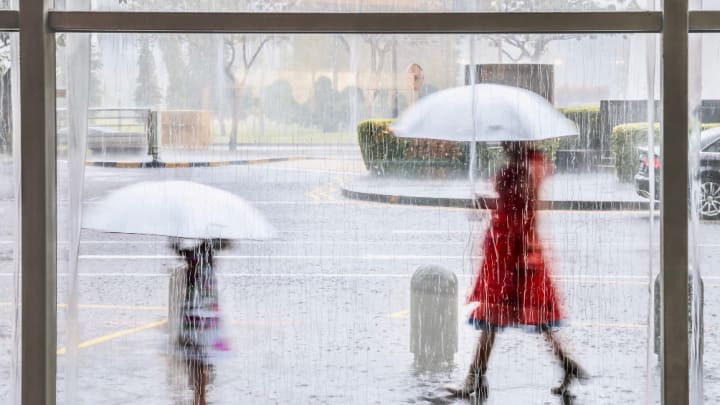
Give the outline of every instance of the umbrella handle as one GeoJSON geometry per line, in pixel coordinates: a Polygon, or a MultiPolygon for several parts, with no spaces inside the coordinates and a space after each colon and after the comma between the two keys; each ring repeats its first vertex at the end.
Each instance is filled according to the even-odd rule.
{"type": "Polygon", "coordinates": [[[471,198],[476,199],[475,186],[475,169],[477,157],[477,142],[473,139],[470,144],[470,161],[468,167],[469,173],[468,173],[470,185],[470,190],[471,198]]]}

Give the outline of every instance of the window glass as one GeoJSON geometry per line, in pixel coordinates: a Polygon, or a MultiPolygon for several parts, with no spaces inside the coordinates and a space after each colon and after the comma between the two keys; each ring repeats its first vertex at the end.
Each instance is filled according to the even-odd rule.
{"type": "Polygon", "coordinates": [[[67,305],[59,320],[58,402],[190,403],[205,385],[208,400],[215,403],[398,403],[448,400],[445,385],[464,383],[482,332],[470,326],[495,325],[496,343],[486,371],[491,403],[543,403],[557,401],[551,392],[566,371],[590,378],[588,385],[572,384],[570,390],[582,403],[652,403],[659,397],[654,282],[659,264],[654,175],[638,173],[640,149],[658,146],[648,121],[659,105],[656,35],[169,35],[67,34],[58,43],[58,140],[65,139],[65,152],[58,151],[60,228],[59,247],[66,260],[59,269],[58,302],[67,305]],[[531,144],[536,152],[500,145],[497,128],[504,128],[515,137],[534,135],[550,138],[531,144]],[[566,356],[559,362],[542,333],[560,342],[566,356]],[[202,243],[201,236],[233,239],[231,243],[202,243]],[[547,118],[559,126],[533,132],[547,118]]]}
{"type": "Polygon", "coordinates": [[[711,144],[704,149],[703,148],[703,152],[711,152],[715,153],[720,152],[720,142],[716,141],[715,142],[711,144]]]}
{"type": "Polygon", "coordinates": [[[691,381],[693,385],[692,397],[693,403],[714,402],[720,400],[720,391],[713,382],[713,376],[718,372],[716,355],[712,351],[720,344],[712,331],[717,327],[713,311],[719,297],[714,288],[717,283],[715,269],[720,249],[717,243],[718,223],[720,216],[720,180],[716,177],[719,173],[717,160],[713,156],[720,148],[717,141],[703,150],[707,137],[714,137],[714,129],[720,122],[720,94],[714,72],[720,64],[720,55],[716,50],[720,37],[708,34],[690,34],[690,110],[694,113],[689,117],[691,122],[689,163],[691,191],[690,231],[691,307],[690,327],[691,333],[691,381]]]}
{"type": "Polygon", "coordinates": [[[716,0],[703,0],[699,1],[690,1],[690,9],[707,10],[720,10],[720,1],[716,0]]]}
{"type": "Polygon", "coordinates": [[[19,259],[20,249],[19,219],[20,143],[16,124],[19,117],[18,82],[17,33],[0,33],[0,216],[2,223],[0,230],[0,291],[0,345],[3,349],[0,353],[0,402],[11,403],[19,399],[20,345],[20,265],[19,259]]]}

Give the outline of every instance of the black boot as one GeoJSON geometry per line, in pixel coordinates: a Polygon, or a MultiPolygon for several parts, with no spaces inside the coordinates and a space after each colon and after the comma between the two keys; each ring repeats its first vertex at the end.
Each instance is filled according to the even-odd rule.
{"type": "Polygon", "coordinates": [[[479,401],[484,401],[487,399],[489,392],[487,380],[484,374],[472,366],[465,380],[465,381],[461,387],[446,387],[447,390],[457,397],[468,398],[474,393],[476,398],[479,401]]]}
{"type": "Polygon", "coordinates": [[[567,358],[562,361],[562,365],[564,372],[563,380],[559,386],[551,389],[552,394],[557,395],[567,395],[569,387],[575,379],[583,383],[589,379],[588,373],[573,360],[567,358]]]}

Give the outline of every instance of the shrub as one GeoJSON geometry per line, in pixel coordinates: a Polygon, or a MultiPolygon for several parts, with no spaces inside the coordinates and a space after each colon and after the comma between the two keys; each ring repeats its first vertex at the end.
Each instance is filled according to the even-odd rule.
{"type": "MultiPolygon", "coordinates": [[[[478,145],[478,171],[483,176],[492,177],[506,164],[506,157],[499,142],[495,143],[480,142],[478,145]]],[[[532,147],[543,152],[550,162],[554,162],[562,138],[552,138],[547,140],[534,142],[531,143],[532,147]]]]}
{"type": "Polygon", "coordinates": [[[402,154],[402,150],[405,142],[393,136],[390,131],[391,119],[370,119],[358,123],[358,140],[364,163],[367,169],[376,172],[380,172],[384,171],[384,166],[387,162],[399,159],[402,154]]]}
{"type": "MultiPolygon", "coordinates": [[[[391,173],[400,174],[431,174],[466,173],[468,169],[469,155],[469,143],[437,140],[404,138],[395,138],[389,129],[393,119],[369,119],[358,124],[358,139],[362,155],[366,168],[377,174],[391,173]]],[[[585,149],[599,146],[599,106],[581,106],[566,108],[559,110],[578,125],[579,136],[554,138],[543,141],[535,142],[535,147],[544,151],[550,161],[555,161],[556,153],[559,149],[585,149]]],[[[477,171],[484,176],[493,176],[505,163],[505,157],[498,143],[478,142],[477,147],[478,164],[477,171]]]]}
{"type": "MultiPolygon", "coordinates": [[[[648,127],[647,123],[631,123],[618,125],[613,128],[611,136],[611,147],[612,153],[615,163],[616,174],[619,180],[623,182],[631,182],[636,171],[638,162],[638,147],[647,144],[647,137],[648,127]]],[[[656,145],[658,145],[659,139],[659,124],[654,124],[654,140],[656,145]]]]}
{"type": "Polygon", "coordinates": [[[293,123],[299,121],[300,108],[292,93],[292,88],[290,84],[287,80],[277,80],[271,84],[261,89],[260,98],[263,108],[269,119],[278,123],[293,123]]]}
{"type": "Polygon", "coordinates": [[[457,174],[467,170],[467,143],[425,139],[399,138],[394,136],[390,129],[392,119],[369,119],[358,124],[358,139],[362,155],[366,168],[376,174],[432,175],[436,176],[440,175],[457,174]]]}
{"type": "MultiPolygon", "coordinates": [[[[575,150],[598,149],[600,145],[599,116],[599,106],[593,105],[562,108],[558,110],[578,126],[579,136],[573,136],[553,138],[542,141],[535,142],[534,146],[543,151],[551,162],[555,162],[557,150],[575,150]]],[[[478,169],[481,175],[492,176],[505,164],[505,157],[498,143],[482,143],[478,144],[478,169]]]]}
{"type": "Polygon", "coordinates": [[[324,76],[320,76],[313,85],[313,91],[312,96],[307,103],[307,110],[309,114],[311,124],[321,129],[325,132],[336,131],[338,125],[336,105],[337,93],[333,87],[332,81],[328,78],[324,76]]]}
{"type": "MultiPolygon", "coordinates": [[[[647,123],[643,122],[633,123],[622,124],[614,127],[611,136],[611,145],[613,157],[615,161],[616,174],[619,180],[625,182],[632,182],[634,176],[637,169],[639,156],[638,151],[639,146],[647,145],[647,123]]],[[[660,139],[660,126],[656,123],[654,126],[654,139],[655,145],[659,145],[660,139]]],[[[716,123],[702,124],[702,130],[714,127],[719,126],[720,124],[716,123]]]]}
{"type": "Polygon", "coordinates": [[[336,119],[338,122],[338,127],[343,130],[348,129],[357,118],[363,119],[367,117],[367,108],[365,98],[361,88],[354,86],[349,86],[339,92],[335,103],[336,119]]]}
{"type": "Polygon", "coordinates": [[[586,106],[578,106],[561,108],[560,112],[577,125],[579,135],[559,138],[558,149],[583,150],[599,149],[601,140],[599,125],[600,109],[599,105],[588,105],[586,106]]]}

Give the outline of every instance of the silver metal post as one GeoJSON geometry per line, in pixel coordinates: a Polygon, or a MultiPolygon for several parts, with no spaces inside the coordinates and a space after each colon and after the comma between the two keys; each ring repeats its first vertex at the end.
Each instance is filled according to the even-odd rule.
{"type": "Polygon", "coordinates": [[[688,186],[689,178],[688,155],[688,0],[664,1],[663,60],[662,70],[663,88],[663,113],[662,132],[663,164],[661,184],[661,263],[662,285],[661,289],[662,319],[662,403],[669,405],[689,404],[688,295],[688,186]]]}
{"type": "Polygon", "coordinates": [[[430,34],[453,33],[458,34],[481,33],[560,33],[564,32],[581,33],[657,32],[662,31],[662,13],[646,11],[608,12],[517,12],[507,13],[485,12],[376,12],[347,13],[289,12],[285,13],[231,12],[116,12],[50,11],[50,26],[58,32],[136,32],[269,33],[377,33],[400,34],[405,33],[430,34]]]}
{"type": "Polygon", "coordinates": [[[56,168],[55,121],[55,48],[54,34],[49,31],[47,21],[47,11],[52,4],[52,0],[24,0],[20,2],[20,34],[21,154],[21,246],[22,300],[21,399],[23,404],[42,405],[55,405],[56,385],[56,168]]]}

